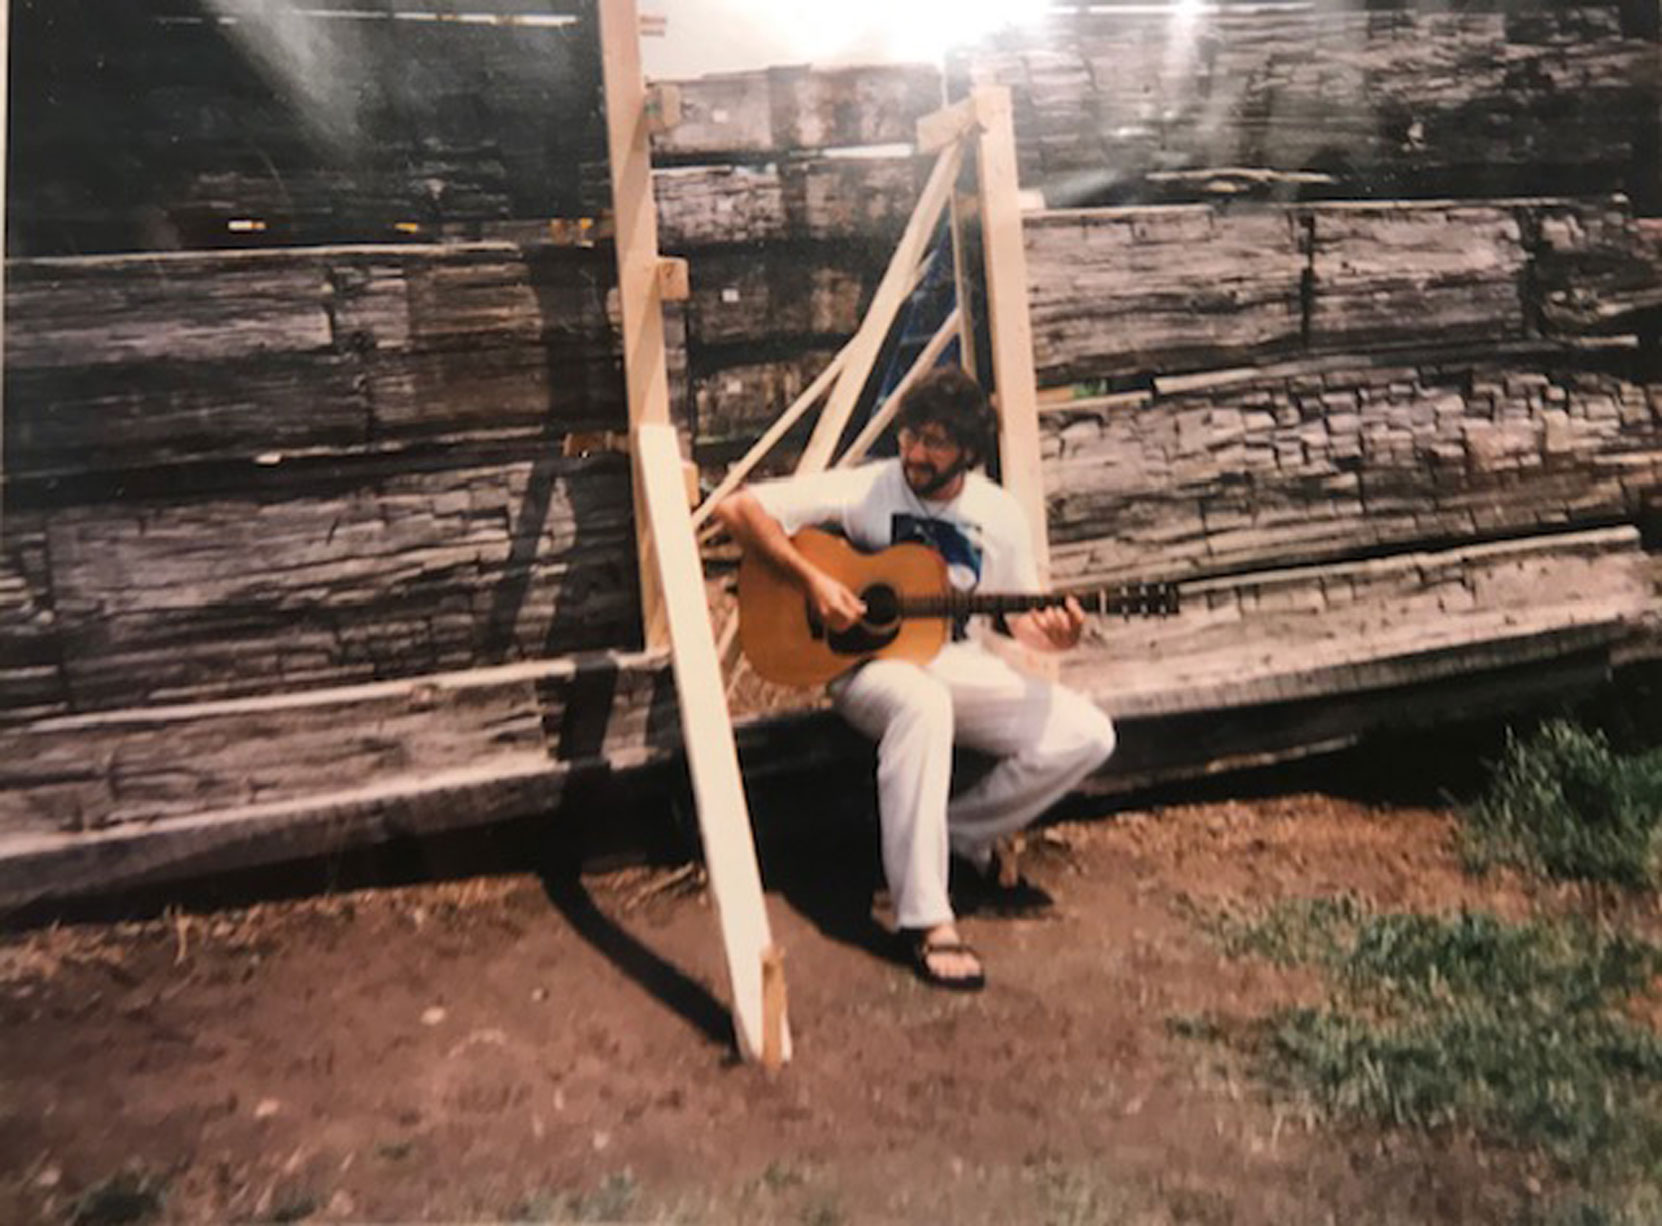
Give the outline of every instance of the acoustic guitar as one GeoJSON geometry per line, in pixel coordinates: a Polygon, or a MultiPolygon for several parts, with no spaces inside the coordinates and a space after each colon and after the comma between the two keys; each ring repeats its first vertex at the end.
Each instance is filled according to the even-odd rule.
{"type": "Polygon", "coordinates": [[[861,552],[837,535],[807,527],[791,538],[806,558],[854,591],[867,606],[864,619],[844,631],[831,631],[819,621],[802,591],[789,579],[760,559],[747,556],[741,563],[738,580],[739,638],[742,651],[759,677],[782,685],[821,685],[864,659],[891,658],[927,663],[946,645],[956,619],[975,614],[1009,614],[1060,605],[1072,594],[1089,613],[1123,616],[1168,616],[1179,612],[1177,587],[1160,583],[1125,584],[1086,592],[1042,594],[959,592],[949,584],[945,559],[924,544],[903,543],[872,553],[861,552]]]}

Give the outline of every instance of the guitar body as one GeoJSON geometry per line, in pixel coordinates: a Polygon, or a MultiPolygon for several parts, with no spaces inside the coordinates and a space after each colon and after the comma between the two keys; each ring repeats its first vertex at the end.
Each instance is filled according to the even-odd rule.
{"type": "Polygon", "coordinates": [[[812,562],[850,588],[868,605],[865,620],[839,635],[816,623],[804,595],[793,583],[765,563],[747,556],[741,564],[738,581],[739,645],[758,677],[781,684],[807,686],[823,684],[862,660],[893,657],[922,664],[933,658],[949,639],[949,617],[899,616],[899,598],[947,594],[948,583],[945,560],[923,544],[901,543],[875,553],[863,553],[838,536],[807,527],[791,538],[798,549],[812,562]]]}

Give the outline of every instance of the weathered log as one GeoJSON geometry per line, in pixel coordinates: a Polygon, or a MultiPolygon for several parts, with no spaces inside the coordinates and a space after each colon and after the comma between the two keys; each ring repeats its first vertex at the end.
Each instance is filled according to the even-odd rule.
{"type": "Polygon", "coordinates": [[[425,777],[537,758],[592,767],[608,760],[635,764],[674,747],[673,687],[662,659],[655,656],[597,653],[410,680],[39,720],[0,733],[0,835],[81,831],[413,783],[425,777]]]}
{"type": "Polygon", "coordinates": [[[1596,199],[1237,207],[1199,206],[1033,213],[1025,222],[1037,364],[1043,384],[1216,368],[1296,353],[1409,350],[1465,341],[1509,342],[1533,334],[1620,330],[1650,309],[1662,268],[1656,241],[1621,201],[1596,199]]]}
{"type": "Polygon", "coordinates": [[[1097,578],[1210,574],[1336,559],[1376,550],[1635,518],[1645,490],[1662,479],[1662,386],[1629,356],[1606,360],[1527,350],[1502,361],[1478,356],[1394,367],[1364,358],[1239,372],[1232,384],[1218,376],[1181,381],[1136,407],[1059,407],[1041,417],[1053,572],[1063,585],[1097,578]]]}
{"type": "Polygon", "coordinates": [[[808,338],[847,338],[859,326],[869,267],[864,259],[819,249],[772,247],[758,253],[705,253],[690,262],[692,293],[688,317],[688,344],[693,353],[704,347],[808,338]]]}
{"type": "Polygon", "coordinates": [[[1605,3],[1514,13],[1355,10],[1331,6],[1226,6],[1182,20],[1144,8],[1107,9],[1008,31],[954,58],[948,78],[1013,88],[1023,182],[1070,197],[1063,203],[1137,199],[1141,174],[1187,167],[1241,166],[1329,172],[1345,194],[1542,194],[1561,190],[1568,175],[1585,191],[1615,191],[1631,185],[1645,124],[1653,123],[1659,81],[1654,41],[1625,30],[1621,4],[1605,3]]]}
{"type": "Polygon", "coordinates": [[[692,381],[696,419],[696,440],[707,444],[739,438],[756,438],[819,375],[836,355],[834,349],[815,348],[771,362],[731,364],[702,372],[692,381]]]}
{"type": "Polygon", "coordinates": [[[1436,336],[1444,340],[1512,340],[1525,334],[1523,271],[1527,256],[1518,217],[1505,208],[1477,206],[1328,205],[1310,213],[1313,292],[1308,338],[1312,348],[1389,347],[1436,336]]]}
{"type": "Polygon", "coordinates": [[[1536,232],[1531,298],[1546,334],[1564,336],[1656,332],[1662,320],[1662,224],[1635,219],[1617,207],[1604,212],[1542,207],[1534,218],[1536,232]]]}
{"type": "Polygon", "coordinates": [[[498,21],[409,21],[429,4],[354,13],[346,6],[273,12],[249,7],[231,24],[205,3],[127,5],[119,11],[85,0],[21,7],[10,31],[16,45],[29,48],[12,75],[13,196],[8,209],[8,250],[17,254],[261,245],[272,242],[372,241],[393,236],[400,223],[430,227],[496,218],[574,215],[580,204],[572,166],[603,151],[592,7],[567,26],[553,23],[549,11],[498,21]]]}
{"type": "Polygon", "coordinates": [[[1036,364],[1042,385],[1135,371],[1227,366],[1262,355],[1295,350],[1301,342],[1301,278],[1305,262],[1297,217],[1284,210],[1232,213],[1200,207],[1043,213],[1028,217],[1024,227],[1036,364]]]}
{"type": "Polygon", "coordinates": [[[913,142],[916,120],[939,105],[940,87],[938,70],[926,65],[876,65],[841,68],[784,67],[744,73],[715,74],[679,83],[681,121],[653,139],[654,155],[684,159],[724,154],[745,155],[913,142]]]}
{"type": "MultiPolygon", "coordinates": [[[[552,434],[617,427],[623,413],[618,347],[606,306],[611,274],[599,252],[490,245],[451,248],[347,248],[14,262],[8,270],[6,379],[8,472],[14,479],[298,454],[386,452],[420,442],[521,439],[540,447],[552,434]]],[[[679,342],[673,364],[679,377],[684,363],[679,342]]]]}
{"type": "Polygon", "coordinates": [[[73,505],[9,514],[6,533],[45,537],[54,621],[52,630],[69,705],[82,711],[392,677],[616,646],[639,634],[626,466],[616,456],[576,461],[514,461],[493,465],[323,472],[277,470],[239,493],[73,505]]]}
{"type": "Polygon", "coordinates": [[[910,156],[874,156],[866,157],[807,157],[759,166],[694,166],[659,169],[653,177],[659,211],[661,244],[668,250],[791,240],[873,240],[899,234],[909,218],[921,187],[919,174],[922,163],[910,156]]]}

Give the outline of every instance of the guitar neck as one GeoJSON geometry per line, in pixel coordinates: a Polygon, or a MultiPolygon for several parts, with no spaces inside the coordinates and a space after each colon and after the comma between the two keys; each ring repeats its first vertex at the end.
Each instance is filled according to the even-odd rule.
{"type": "Polygon", "coordinates": [[[1103,615],[1168,615],[1177,611],[1177,591],[1174,585],[1159,583],[1137,583],[1120,585],[1081,593],[992,593],[951,591],[947,593],[904,597],[899,604],[902,617],[940,617],[957,618],[976,615],[1007,615],[1063,605],[1071,594],[1087,613],[1103,615]]]}

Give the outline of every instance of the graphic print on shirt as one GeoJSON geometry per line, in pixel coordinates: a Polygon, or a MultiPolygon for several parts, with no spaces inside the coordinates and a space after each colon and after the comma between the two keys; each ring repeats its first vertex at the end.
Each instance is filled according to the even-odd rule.
{"type": "MultiPolygon", "coordinates": [[[[982,572],[983,552],[979,542],[971,540],[966,528],[975,529],[970,525],[962,525],[946,520],[918,516],[897,510],[891,516],[891,543],[914,542],[921,543],[935,550],[946,561],[949,581],[956,590],[967,591],[977,587],[982,572]]],[[[966,637],[968,619],[966,615],[955,620],[952,637],[955,641],[966,637]]]]}

